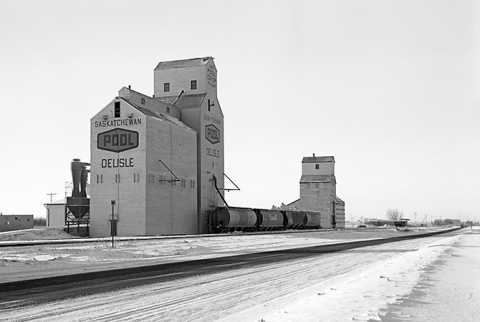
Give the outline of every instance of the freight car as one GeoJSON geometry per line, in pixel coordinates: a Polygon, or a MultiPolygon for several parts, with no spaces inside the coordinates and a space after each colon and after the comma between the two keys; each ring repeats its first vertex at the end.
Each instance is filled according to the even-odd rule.
{"type": "Polygon", "coordinates": [[[246,208],[219,207],[208,213],[209,229],[211,233],[231,232],[238,231],[246,232],[265,231],[280,231],[290,229],[321,229],[321,218],[320,213],[299,211],[286,211],[246,208]]]}

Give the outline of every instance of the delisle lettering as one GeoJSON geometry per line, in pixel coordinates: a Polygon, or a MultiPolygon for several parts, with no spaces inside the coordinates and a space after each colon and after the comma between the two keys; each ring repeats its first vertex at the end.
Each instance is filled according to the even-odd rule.
{"type": "Polygon", "coordinates": [[[102,168],[113,168],[134,167],[134,158],[119,158],[115,159],[103,159],[101,160],[101,164],[102,168]]]}

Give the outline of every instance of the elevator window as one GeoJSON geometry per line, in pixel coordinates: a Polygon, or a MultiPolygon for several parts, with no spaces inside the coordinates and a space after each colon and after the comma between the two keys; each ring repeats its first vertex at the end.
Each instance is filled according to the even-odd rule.
{"type": "Polygon", "coordinates": [[[115,118],[119,118],[120,116],[120,102],[115,102],[114,105],[114,116],[115,118]]]}

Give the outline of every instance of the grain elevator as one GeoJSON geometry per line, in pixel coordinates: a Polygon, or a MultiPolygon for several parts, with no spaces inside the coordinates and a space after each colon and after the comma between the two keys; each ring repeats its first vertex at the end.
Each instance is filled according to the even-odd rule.
{"type": "Polygon", "coordinates": [[[224,167],[224,118],[217,96],[217,70],[212,57],[160,62],[154,70],[154,96],[149,96],[138,92],[129,87],[123,87],[113,99],[91,119],[90,206],[91,236],[110,236],[110,222],[113,217],[117,224],[117,235],[122,236],[196,234],[207,233],[207,211],[214,207],[223,205],[224,167]]]}

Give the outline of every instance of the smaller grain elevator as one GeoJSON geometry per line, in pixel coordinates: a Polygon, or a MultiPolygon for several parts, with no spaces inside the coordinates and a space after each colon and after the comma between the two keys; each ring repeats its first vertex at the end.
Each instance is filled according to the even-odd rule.
{"type": "Polygon", "coordinates": [[[345,228],[345,204],[336,194],[335,160],[333,156],[322,156],[318,157],[313,154],[313,156],[303,158],[302,163],[302,175],[300,181],[300,198],[292,203],[288,204],[287,208],[294,208],[306,211],[321,212],[322,228],[345,228]]]}

